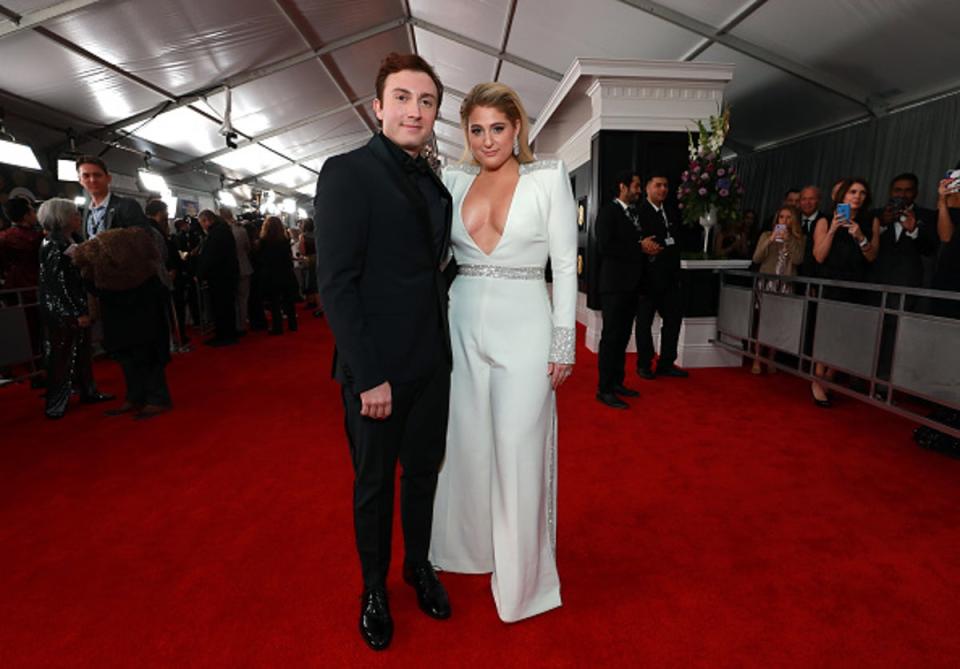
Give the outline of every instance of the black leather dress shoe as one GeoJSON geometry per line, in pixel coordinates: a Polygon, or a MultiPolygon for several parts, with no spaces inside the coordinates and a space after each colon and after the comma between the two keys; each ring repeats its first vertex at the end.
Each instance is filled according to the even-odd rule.
{"type": "Polygon", "coordinates": [[[689,377],[689,373],[675,366],[670,366],[669,368],[663,369],[657,369],[656,376],[661,376],[679,378],[685,378],[689,377]]]}
{"type": "Polygon", "coordinates": [[[369,647],[377,651],[385,649],[391,641],[393,632],[393,622],[389,610],[387,595],[385,589],[373,589],[365,591],[361,597],[361,609],[359,621],[359,628],[362,637],[369,647]]]}
{"type": "Polygon", "coordinates": [[[648,368],[637,367],[637,374],[640,378],[651,381],[655,379],[655,374],[648,368]]]}
{"type": "Polygon", "coordinates": [[[621,384],[613,388],[613,393],[619,396],[626,397],[639,397],[640,393],[625,386],[621,384]]]}
{"type": "Polygon", "coordinates": [[[600,402],[612,408],[621,409],[628,409],[629,405],[612,392],[597,392],[596,399],[600,402]]]}
{"type": "Polygon", "coordinates": [[[115,399],[115,395],[97,392],[92,394],[81,397],[81,402],[89,404],[104,402],[113,400],[115,399]]]}
{"type": "Polygon", "coordinates": [[[415,567],[404,565],[403,575],[404,581],[412,586],[416,592],[419,607],[425,613],[434,619],[448,619],[452,613],[447,592],[429,562],[415,567]]]}

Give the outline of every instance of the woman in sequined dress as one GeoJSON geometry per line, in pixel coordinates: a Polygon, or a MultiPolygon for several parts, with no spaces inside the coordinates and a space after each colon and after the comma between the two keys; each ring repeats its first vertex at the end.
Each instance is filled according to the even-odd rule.
{"type": "Polygon", "coordinates": [[[542,613],[562,604],[555,555],[556,448],[557,444],[555,391],[572,372],[575,343],[577,214],[567,173],[561,161],[536,161],[528,145],[528,118],[516,93],[501,83],[476,85],[461,106],[461,119],[472,161],[444,169],[443,181],[453,196],[452,249],[459,273],[451,288],[449,315],[453,364],[446,459],[439,475],[431,545],[431,561],[443,570],[464,573],[492,573],[492,591],[500,618],[508,623],[542,613]],[[543,275],[549,258],[552,270],[552,301],[543,275]]]}
{"type": "Polygon", "coordinates": [[[79,271],[68,256],[67,251],[71,244],[70,236],[81,231],[81,217],[74,202],[66,199],[54,198],[43,203],[38,212],[38,219],[46,234],[40,250],[39,299],[41,318],[45,327],[44,356],[47,375],[47,387],[45,415],[52,420],[64,417],[74,384],[79,388],[82,402],[89,403],[112,400],[114,396],[98,393],[93,377],[90,329],[87,296],[79,271]]]}

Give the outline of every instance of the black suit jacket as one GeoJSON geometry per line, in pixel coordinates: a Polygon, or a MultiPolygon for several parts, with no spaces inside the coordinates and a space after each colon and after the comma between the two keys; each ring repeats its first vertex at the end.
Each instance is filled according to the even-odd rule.
{"type": "Polygon", "coordinates": [[[805,235],[805,246],[803,259],[798,269],[798,273],[803,276],[812,277],[816,277],[818,270],[818,264],[813,254],[814,233],[816,229],[816,224],[820,218],[827,218],[828,224],[832,219],[832,214],[825,213],[823,210],[818,210],[808,231],[806,227],[803,227],[803,220],[801,217],[801,226],[805,235]]]}
{"type": "Polygon", "coordinates": [[[199,257],[198,272],[200,278],[212,283],[224,283],[238,280],[239,272],[235,238],[229,224],[222,222],[216,222],[210,226],[199,257]]]}
{"type": "Polygon", "coordinates": [[[918,223],[916,240],[908,236],[904,230],[897,240],[894,224],[881,229],[879,253],[871,269],[871,280],[881,283],[903,286],[918,287],[923,285],[924,271],[923,258],[933,256],[939,244],[936,228],[936,215],[923,217],[921,212],[917,212],[918,223]]]}
{"type": "Polygon", "coordinates": [[[657,243],[665,248],[656,256],[644,255],[644,289],[648,291],[659,291],[675,285],[680,279],[680,248],[679,239],[681,233],[678,214],[668,208],[664,208],[669,222],[669,228],[665,223],[662,215],[644,198],[638,207],[641,240],[653,235],[657,243]],[[667,244],[668,235],[675,241],[671,246],[667,244]]]}
{"type": "MultiPolygon", "coordinates": [[[[119,196],[111,192],[106,214],[100,231],[118,228],[125,228],[137,225],[149,225],[149,220],[145,215],[140,205],[136,200],[119,196]]],[[[89,208],[85,208],[82,212],[81,236],[84,240],[88,238],[87,225],[87,220],[89,213],[89,208]]]]}
{"type": "Polygon", "coordinates": [[[426,199],[404,170],[381,134],[374,136],[366,146],[325,161],[319,178],[315,200],[318,280],[324,308],[336,341],[333,376],[357,394],[388,381],[395,384],[426,378],[441,365],[449,367],[452,361],[447,320],[447,282],[440,269],[449,246],[452,206],[451,195],[435,175],[431,176],[441,200],[443,215],[443,238],[438,250],[426,199]]]}
{"type": "Polygon", "coordinates": [[[597,241],[601,260],[600,265],[599,290],[602,293],[633,291],[639,289],[642,279],[644,256],[640,243],[641,239],[639,232],[619,202],[613,201],[606,204],[599,212],[596,219],[597,241]]]}

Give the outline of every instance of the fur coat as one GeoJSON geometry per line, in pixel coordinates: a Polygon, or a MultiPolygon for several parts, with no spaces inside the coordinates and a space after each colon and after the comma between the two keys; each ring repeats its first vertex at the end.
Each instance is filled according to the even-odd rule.
{"type": "Polygon", "coordinates": [[[80,269],[85,280],[91,282],[98,291],[122,291],[134,289],[160,272],[162,259],[153,238],[154,231],[149,228],[137,226],[133,227],[106,230],[95,237],[79,245],[74,249],[72,257],[74,262],[80,269]]]}

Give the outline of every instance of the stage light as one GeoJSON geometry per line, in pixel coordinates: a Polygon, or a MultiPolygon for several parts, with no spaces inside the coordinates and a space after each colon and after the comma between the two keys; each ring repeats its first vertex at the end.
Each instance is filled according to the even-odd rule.
{"type": "Polygon", "coordinates": [[[74,203],[79,207],[84,207],[86,204],[86,198],[82,196],[76,196],[74,199],[74,203]]]}
{"type": "Polygon", "coordinates": [[[163,176],[149,171],[145,169],[141,169],[139,172],[139,177],[142,184],[148,191],[156,192],[161,194],[170,191],[163,176]]]}
{"type": "Polygon", "coordinates": [[[291,198],[285,198],[282,203],[284,213],[292,214],[296,212],[297,208],[297,203],[295,199],[291,198]]]}
{"type": "Polygon", "coordinates": [[[234,195],[230,191],[222,190],[218,192],[217,198],[222,206],[233,208],[237,207],[238,205],[237,201],[234,195]]]}
{"type": "Polygon", "coordinates": [[[58,180],[62,182],[78,182],[79,180],[75,160],[71,159],[60,158],[57,162],[58,174],[58,180]]]}
{"type": "Polygon", "coordinates": [[[297,213],[299,219],[304,219],[308,218],[308,215],[306,211],[302,208],[298,208],[297,213]]]}
{"type": "MultiPolygon", "coordinates": [[[[41,167],[35,155],[32,150],[28,145],[19,143],[15,141],[8,141],[4,139],[0,139],[0,163],[10,164],[15,166],[40,171],[41,167]]],[[[6,135],[12,139],[12,136],[6,135]]]]}

